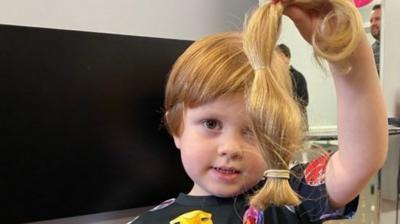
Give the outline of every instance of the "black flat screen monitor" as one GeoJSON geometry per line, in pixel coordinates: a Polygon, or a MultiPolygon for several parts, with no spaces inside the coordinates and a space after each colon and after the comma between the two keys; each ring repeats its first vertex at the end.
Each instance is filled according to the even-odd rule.
{"type": "Polygon", "coordinates": [[[61,30],[4,25],[0,25],[0,89],[2,102],[0,107],[1,149],[0,163],[1,167],[1,220],[5,223],[16,223],[50,219],[153,205],[190,189],[191,182],[184,172],[180,160],[179,152],[174,146],[172,139],[161,123],[163,98],[165,82],[170,68],[179,55],[190,45],[191,41],[61,30]]]}

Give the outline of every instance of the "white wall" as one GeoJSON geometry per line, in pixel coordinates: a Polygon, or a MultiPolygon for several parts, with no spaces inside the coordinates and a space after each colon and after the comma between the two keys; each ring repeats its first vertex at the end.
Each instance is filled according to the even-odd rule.
{"type": "Polygon", "coordinates": [[[381,62],[382,70],[381,75],[384,93],[385,98],[389,117],[400,117],[400,50],[400,46],[399,42],[400,38],[400,25],[399,27],[400,15],[399,11],[400,9],[400,0],[382,0],[383,14],[383,33],[381,39],[381,62]]]}
{"type": "Polygon", "coordinates": [[[193,40],[210,33],[232,30],[236,30],[242,27],[243,15],[252,7],[257,6],[258,0],[118,0],[114,1],[106,0],[36,0],[32,1],[20,0],[0,0],[0,24],[7,24],[75,30],[91,31],[108,33],[127,34],[131,35],[193,40]]]}
{"type": "Polygon", "coordinates": [[[303,40],[297,29],[291,20],[285,17],[283,21],[283,27],[280,42],[284,43],[290,47],[292,56],[291,64],[304,75],[307,81],[309,96],[309,104],[307,110],[310,126],[329,126],[336,125],[336,106],[337,108],[335,92],[332,79],[328,71],[324,72],[313,57],[312,49],[308,43],[303,40]]]}

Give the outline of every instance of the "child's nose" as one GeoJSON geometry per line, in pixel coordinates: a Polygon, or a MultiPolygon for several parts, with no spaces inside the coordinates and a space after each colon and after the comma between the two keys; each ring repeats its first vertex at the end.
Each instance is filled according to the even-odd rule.
{"type": "Polygon", "coordinates": [[[232,136],[232,137],[225,138],[222,143],[223,144],[220,144],[218,151],[218,155],[221,156],[226,157],[230,159],[239,159],[243,157],[243,154],[244,144],[240,138],[232,136]]]}

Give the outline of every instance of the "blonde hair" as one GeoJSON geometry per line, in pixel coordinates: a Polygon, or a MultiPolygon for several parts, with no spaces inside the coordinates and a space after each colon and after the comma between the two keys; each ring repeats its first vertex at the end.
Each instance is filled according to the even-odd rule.
{"type": "MultiPolygon", "coordinates": [[[[358,44],[360,39],[362,28],[358,12],[354,6],[347,0],[294,0],[287,3],[268,3],[257,9],[248,20],[243,33],[224,33],[212,35],[199,40],[192,44],[179,58],[174,65],[167,83],[165,95],[165,123],[171,134],[179,136],[182,131],[182,118],[185,107],[194,107],[215,99],[222,96],[241,93],[245,98],[247,109],[252,120],[251,127],[255,134],[259,148],[267,164],[269,169],[281,169],[288,170],[295,151],[301,149],[304,139],[304,118],[292,94],[292,86],[287,65],[283,62],[282,57],[276,50],[284,8],[290,5],[295,5],[310,10],[328,10],[321,22],[312,36],[312,43],[316,57],[339,63],[345,71],[351,69],[346,61],[358,44]]],[[[300,199],[291,188],[287,179],[273,178],[268,178],[263,187],[250,198],[249,204],[261,210],[270,205],[296,205],[300,203],[300,199]]]]}

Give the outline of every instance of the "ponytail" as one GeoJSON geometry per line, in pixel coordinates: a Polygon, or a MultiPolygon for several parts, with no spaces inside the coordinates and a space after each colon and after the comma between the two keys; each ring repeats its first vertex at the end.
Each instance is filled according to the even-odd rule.
{"type": "MultiPolygon", "coordinates": [[[[289,166],[295,152],[302,147],[305,138],[304,133],[305,120],[292,94],[290,77],[288,68],[284,66],[281,57],[275,50],[280,33],[282,17],[285,7],[295,5],[303,9],[319,11],[323,17],[312,35],[311,43],[317,60],[325,59],[339,64],[344,72],[351,69],[347,60],[359,43],[363,31],[359,14],[357,10],[349,0],[293,0],[284,3],[279,1],[262,5],[255,11],[247,22],[243,34],[243,48],[255,74],[247,99],[247,109],[251,115],[254,132],[259,144],[259,148],[269,168],[281,172],[289,172],[289,166]]],[[[286,176],[265,175],[267,179],[263,187],[250,198],[249,205],[263,211],[268,205],[297,205],[301,202],[298,195],[292,189],[286,176]]]]}

